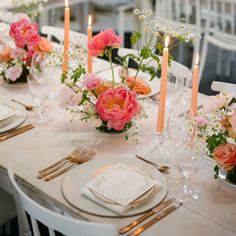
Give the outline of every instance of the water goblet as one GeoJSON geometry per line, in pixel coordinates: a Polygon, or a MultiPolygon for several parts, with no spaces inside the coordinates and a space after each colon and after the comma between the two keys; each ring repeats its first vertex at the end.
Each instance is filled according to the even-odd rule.
{"type": "Polygon", "coordinates": [[[49,118],[44,115],[44,102],[48,96],[51,88],[52,86],[52,67],[49,60],[48,55],[44,53],[39,53],[37,52],[33,54],[30,71],[30,73],[27,78],[29,90],[36,104],[37,109],[38,117],[37,123],[44,123],[49,120],[47,119],[49,118]]]}

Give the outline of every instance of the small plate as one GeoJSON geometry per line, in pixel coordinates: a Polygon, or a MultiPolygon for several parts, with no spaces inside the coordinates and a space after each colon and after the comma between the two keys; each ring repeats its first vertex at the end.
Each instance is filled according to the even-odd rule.
{"type": "Polygon", "coordinates": [[[14,118],[13,116],[5,125],[1,126],[0,127],[0,133],[3,133],[15,128],[22,124],[25,120],[27,116],[27,113],[24,107],[23,106],[7,100],[6,101],[2,101],[2,103],[0,103],[8,106],[13,108],[15,112],[14,118]]]}
{"type": "Polygon", "coordinates": [[[71,205],[80,210],[86,213],[98,216],[113,218],[125,217],[139,215],[151,209],[158,204],[163,200],[167,193],[167,183],[164,177],[156,168],[141,161],[137,159],[131,158],[119,158],[109,157],[105,159],[96,159],[83,164],[78,166],[73,170],[68,173],[63,179],[61,189],[64,197],[71,205]],[[81,190],[90,180],[94,174],[96,170],[106,165],[113,165],[117,163],[122,163],[131,167],[138,168],[147,173],[162,184],[162,189],[156,193],[151,197],[138,206],[131,209],[121,216],[94,202],[82,195],[81,190]]]}
{"type": "Polygon", "coordinates": [[[13,107],[8,104],[2,103],[0,103],[0,122],[2,122],[11,117],[15,115],[16,113],[15,109],[13,107]]]}

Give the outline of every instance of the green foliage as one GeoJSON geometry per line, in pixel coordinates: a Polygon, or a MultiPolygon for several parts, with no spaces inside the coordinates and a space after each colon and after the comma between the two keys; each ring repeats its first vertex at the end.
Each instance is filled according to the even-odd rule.
{"type": "Polygon", "coordinates": [[[207,147],[209,151],[212,154],[213,153],[215,148],[220,145],[226,143],[227,143],[227,139],[226,138],[228,135],[228,131],[223,131],[225,132],[219,132],[212,135],[206,139],[207,147]]]}
{"type": "MultiPolygon", "coordinates": [[[[125,126],[122,130],[118,131],[112,128],[110,129],[108,129],[107,122],[108,121],[102,121],[102,122],[101,126],[96,128],[96,130],[99,130],[100,132],[109,133],[123,133],[125,132],[133,126],[133,125],[132,121],[131,121],[125,125],[125,126]]],[[[128,136],[126,135],[125,137],[127,141],[128,137],[127,139],[128,136]]]]}
{"type": "Polygon", "coordinates": [[[73,83],[76,83],[80,77],[84,74],[86,74],[86,71],[84,67],[80,64],[77,68],[73,70],[71,77],[71,78],[73,81],[73,83]]]}
{"type": "Polygon", "coordinates": [[[67,74],[64,72],[63,71],[61,78],[61,83],[63,84],[67,78],[67,74]]]}
{"type": "Polygon", "coordinates": [[[148,59],[150,57],[151,53],[151,49],[147,47],[143,47],[140,52],[140,56],[144,59],[148,59]]]}
{"type": "Polygon", "coordinates": [[[131,44],[133,45],[137,43],[139,39],[140,40],[142,38],[142,34],[140,32],[134,31],[133,35],[131,37],[131,44]]]}
{"type": "Polygon", "coordinates": [[[230,169],[232,170],[227,171],[227,179],[233,183],[236,184],[236,166],[235,164],[234,168],[230,169]]]}

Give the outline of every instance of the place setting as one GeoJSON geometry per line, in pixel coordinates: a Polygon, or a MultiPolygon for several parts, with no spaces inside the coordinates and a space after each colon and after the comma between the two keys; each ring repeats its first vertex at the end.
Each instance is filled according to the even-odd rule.
{"type": "Polygon", "coordinates": [[[27,112],[25,108],[23,106],[16,103],[12,101],[6,100],[1,100],[0,105],[0,142],[30,130],[35,127],[31,124],[29,124],[21,126],[25,121],[27,117],[27,112]]]}

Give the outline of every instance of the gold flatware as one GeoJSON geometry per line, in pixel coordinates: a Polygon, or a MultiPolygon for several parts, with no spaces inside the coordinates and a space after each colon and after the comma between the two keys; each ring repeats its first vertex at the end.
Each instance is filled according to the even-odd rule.
{"type": "Polygon", "coordinates": [[[67,158],[76,157],[85,149],[81,147],[79,147],[77,148],[70,154],[64,158],[49,166],[39,171],[38,173],[41,174],[45,172],[46,172],[52,168],[56,167],[57,165],[62,164],[62,163],[67,161],[69,159],[67,158]]]}
{"type": "Polygon", "coordinates": [[[120,234],[123,234],[129,231],[136,226],[141,223],[148,218],[157,213],[175,201],[174,200],[172,197],[171,199],[169,199],[163,202],[149,211],[139,218],[128,225],[121,228],[119,231],[120,234]]]}
{"type": "Polygon", "coordinates": [[[7,131],[3,133],[0,134],[0,138],[9,134],[19,131],[32,126],[32,124],[27,124],[29,125],[23,125],[25,126],[18,127],[9,131],[7,131]]]}
{"type": "Polygon", "coordinates": [[[94,157],[96,153],[92,151],[89,151],[87,155],[83,155],[85,156],[81,157],[81,161],[80,163],[76,162],[74,162],[68,166],[59,171],[54,174],[49,176],[44,179],[45,181],[49,181],[63,174],[79,164],[81,164],[90,160],[94,157]]]}
{"type": "Polygon", "coordinates": [[[163,165],[159,166],[155,163],[140,156],[136,154],[135,157],[141,160],[150,164],[154,166],[161,172],[168,172],[170,168],[169,166],[163,165]]]}
{"type": "MultiPolygon", "coordinates": [[[[89,152],[89,150],[85,149],[78,148],[71,154],[65,158],[63,162],[62,161],[56,162],[60,164],[55,165],[54,163],[54,167],[47,170],[37,176],[38,179],[41,179],[47,176],[48,175],[52,174],[52,173],[57,171],[64,167],[66,165],[72,162],[71,159],[71,158],[76,159],[78,163],[82,163],[86,160],[83,160],[83,157],[87,155],[89,152]]],[[[74,164],[75,162],[75,161],[73,162],[74,164]]]]}
{"type": "Polygon", "coordinates": [[[151,220],[146,223],[140,227],[136,229],[136,230],[126,236],[136,236],[140,234],[154,224],[172,212],[177,209],[182,205],[182,203],[178,203],[178,205],[173,205],[167,208],[159,213],[158,214],[158,215],[151,220]]]}
{"type": "Polygon", "coordinates": [[[34,128],[34,126],[32,125],[27,125],[25,126],[21,126],[23,127],[13,130],[15,131],[10,132],[10,131],[6,134],[2,134],[0,137],[0,142],[1,142],[13,137],[28,131],[34,128]]]}
{"type": "Polygon", "coordinates": [[[10,100],[21,105],[25,107],[26,110],[31,111],[33,110],[33,106],[31,105],[27,105],[14,99],[12,99],[10,100]]]}

